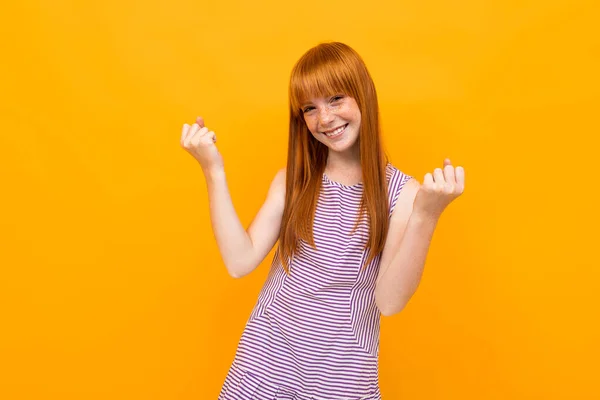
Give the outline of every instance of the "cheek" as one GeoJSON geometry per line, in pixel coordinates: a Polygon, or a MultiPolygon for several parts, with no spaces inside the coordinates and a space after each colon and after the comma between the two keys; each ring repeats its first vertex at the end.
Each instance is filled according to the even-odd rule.
{"type": "Polygon", "coordinates": [[[311,133],[315,134],[317,126],[316,120],[313,118],[305,118],[305,123],[308,129],[311,133]]]}
{"type": "Polygon", "coordinates": [[[346,106],[341,111],[344,119],[349,120],[360,123],[361,117],[360,111],[357,108],[353,107],[346,106]]]}

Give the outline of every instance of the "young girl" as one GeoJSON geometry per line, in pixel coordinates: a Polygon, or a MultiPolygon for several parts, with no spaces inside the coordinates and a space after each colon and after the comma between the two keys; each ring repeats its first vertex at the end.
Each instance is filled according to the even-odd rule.
{"type": "Polygon", "coordinates": [[[464,191],[464,170],[445,160],[443,167],[426,174],[422,185],[390,164],[382,149],[375,87],[363,61],[353,49],[341,43],[323,43],[306,52],[293,68],[289,88],[290,125],[287,166],[275,175],[264,204],[246,231],[238,219],[228,192],[222,159],[216,147],[216,137],[199,116],[195,124],[183,126],[181,144],[200,164],[207,181],[212,228],[228,273],[236,278],[245,276],[256,268],[279,240],[269,274],[239,342],[236,354],[219,396],[220,400],[370,400],[381,399],[378,381],[379,315],[390,316],[401,311],[414,293],[419,283],[431,239],[437,222],[444,208],[464,191]]]}

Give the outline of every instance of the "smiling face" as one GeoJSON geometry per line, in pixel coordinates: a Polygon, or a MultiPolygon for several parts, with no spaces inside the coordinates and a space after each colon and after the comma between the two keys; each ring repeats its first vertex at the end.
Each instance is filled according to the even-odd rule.
{"type": "Polygon", "coordinates": [[[340,153],[356,151],[359,141],[358,142],[361,120],[361,114],[357,103],[354,98],[343,94],[337,94],[332,96],[326,97],[313,98],[303,103],[301,108],[303,117],[308,129],[315,139],[327,146],[330,152],[332,151],[340,153]]]}

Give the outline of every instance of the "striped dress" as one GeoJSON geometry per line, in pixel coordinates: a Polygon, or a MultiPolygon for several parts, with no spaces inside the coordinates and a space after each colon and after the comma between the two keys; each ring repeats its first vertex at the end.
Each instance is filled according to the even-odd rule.
{"type": "MultiPolygon", "coordinates": [[[[361,268],[368,256],[368,250],[363,250],[369,234],[368,224],[363,221],[355,232],[351,233],[355,223],[363,190],[362,183],[350,186],[331,181],[324,173],[313,226],[316,250],[301,240],[297,251],[291,259],[290,276],[286,275],[276,254],[267,278],[239,342],[236,354],[219,395],[219,400],[369,400],[381,399],[378,380],[378,362],[380,314],[375,302],[374,291],[380,258],[379,254],[365,269],[361,268]]],[[[388,163],[386,170],[391,215],[401,189],[410,178],[388,163]]]]}

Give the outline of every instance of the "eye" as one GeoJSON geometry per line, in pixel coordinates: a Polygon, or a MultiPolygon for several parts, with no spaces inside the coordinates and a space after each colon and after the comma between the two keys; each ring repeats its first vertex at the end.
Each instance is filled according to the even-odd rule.
{"type": "Polygon", "coordinates": [[[342,95],[337,95],[333,97],[332,100],[333,101],[338,101],[344,98],[344,96],[342,95]]]}
{"type": "Polygon", "coordinates": [[[302,113],[306,113],[314,109],[315,108],[311,106],[307,106],[309,107],[305,107],[302,111],[304,112],[302,113]]]}

